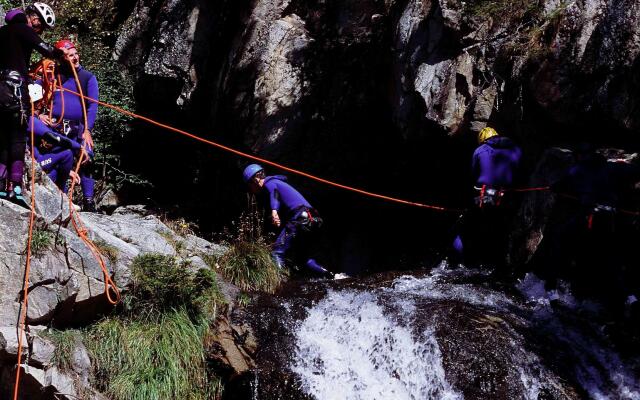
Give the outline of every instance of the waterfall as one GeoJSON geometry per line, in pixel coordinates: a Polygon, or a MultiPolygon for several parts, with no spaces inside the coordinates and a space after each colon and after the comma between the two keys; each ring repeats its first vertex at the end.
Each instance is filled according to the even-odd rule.
{"type": "MultiPolygon", "coordinates": [[[[369,293],[343,292],[330,291],[322,301],[309,311],[309,316],[300,324],[297,333],[296,363],[292,369],[302,378],[304,390],[320,399],[441,399],[452,400],[461,398],[446,381],[440,350],[432,329],[424,331],[415,339],[409,327],[402,326],[379,305],[375,296],[369,293]]],[[[411,303],[401,305],[405,309],[411,309],[411,303]]]]}
{"type": "Polygon", "coordinates": [[[306,309],[306,317],[293,324],[294,340],[290,368],[299,377],[301,390],[312,398],[321,400],[344,399],[447,399],[484,398],[473,394],[473,384],[462,385],[451,370],[464,371],[465,365],[451,366],[456,357],[443,357],[444,352],[466,346],[467,356],[502,360],[504,370],[496,374],[503,379],[479,384],[481,393],[489,393],[501,384],[511,398],[537,399],[544,398],[640,399],[640,380],[632,367],[628,365],[598,336],[597,328],[573,315],[581,305],[566,291],[547,293],[535,278],[527,277],[519,287],[523,296],[508,295],[483,285],[466,282],[458,278],[479,273],[463,269],[452,270],[443,265],[426,276],[402,276],[383,286],[375,288],[329,289],[323,298],[306,309]],[[465,342],[457,325],[435,311],[444,302],[452,307],[465,307],[475,313],[469,318],[479,335],[486,335],[488,341],[496,340],[497,345],[479,346],[465,342]],[[568,311],[559,311],[550,306],[550,300],[561,300],[568,311]],[[558,349],[546,353],[545,346],[558,349]],[[443,341],[448,341],[448,348],[443,348],[443,341]]]}

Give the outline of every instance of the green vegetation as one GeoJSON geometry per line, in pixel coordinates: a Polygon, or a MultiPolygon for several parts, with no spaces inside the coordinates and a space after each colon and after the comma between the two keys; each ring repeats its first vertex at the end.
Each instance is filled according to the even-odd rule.
{"type": "Polygon", "coordinates": [[[36,228],[35,227],[33,231],[31,243],[31,254],[36,257],[39,257],[43,255],[47,249],[51,248],[55,241],[55,237],[54,233],[46,229],[36,228]]]}
{"type": "Polygon", "coordinates": [[[52,361],[52,365],[63,371],[71,370],[73,365],[73,354],[78,345],[81,340],[81,332],[74,330],[58,330],[52,329],[43,332],[43,337],[50,340],[55,345],[56,349],[53,355],[52,361]]]}
{"type": "Polygon", "coordinates": [[[246,307],[250,304],[252,299],[250,295],[248,293],[244,292],[240,292],[237,297],[236,300],[236,304],[241,307],[246,307]]]}
{"type": "Polygon", "coordinates": [[[249,212],[241,215],[239,222],[234,224],[232,233],[227,233],[229,249],[222,257],[208,257],[206,261],[219,270],[222,275],[239,287],[245,290],[258,290],[273,293],[285,278],[285,273],[276,265],[271,256],[271,249],[262,233],[262,220],[257,212],[249,212]]]}
{"type": "Polygon", "coordinates": [[[183,309],[159,314],[153,321],[145,320],[126,320],[115,318],[105,320],[96,325],[90,332],[90,349],[96,364],[96,383],[106,394],[115,399],[129,399],[134,400],[183,398],[192,399],[211,399],[215,393],[211,393],[206,367],[203,338],[209,326],[202,321],[195,323],[183,309]]]}
{"type": "Polygon", "coordinates": [[[477,17],[485,19],[489,18],[505,20],[514,20],[521,19],[528,14],[534,14],[539,12],[542,8],[540,2],[537,0],[522,0],[518,1],[506,0],[476,0],[469,3],[471,15],[477,17]]]}
{"type": "Polygon", "coordinates": [[[99,239],[94,242],[94,243],[102,255],[113,265],[117,263],[119,255],[119,249],[114,246],[109,244],[103,240],[99,239]]]}
{"type": "Polygon", "coordinates": [[[185,249],[185,245],[184,241],[178,239],[177,240],[175,236],[172,232],[165,230],[158,230],[157,233],[161,236],[173,247],[177,254],[181,254],[185,249]]]}
{"type": "Polygon", "coordinates": [[[207,369],[205,346],[211,323],[215,320],[219,306],[224,303],[213,271],[204,269],[194,273],[188,270],[187,265],[177,263],[173,257],[155,254],[137,256],[132,265],[132,289],[124,298],[122,309],[119,314],[105,319],[93,326],[86,334],[87,346],[91,354],[94,367],[94,385],[114,400],[161,399],[181,398],[190,399],[218,399],[222,389],[220,379],[212,375],[207,369]]]}
{"type": "Polygon", "coordinates": [[[538,0],[524,0],[520,1],[500,0],[475,0],[468,3],[466,7],[467,15],[477,20],[483,21],[492,21],[496,26],[500,26],[502,31],[495,32],[495,36],[487,41],[500,39],[506,42],[505,48],[507,57],[514,55],[519,56],[526,55],[529,61],[542,60],[548,58],[551,52],[549,43],[567,7],[567,3],[561,2],[553,11],[545,11],[544,4],[538,0]]]}
{"type": "Polygon", "coordinates": [[[221,258],[219,263],[222,275],[229,279],[232,283],[245,290],[258,290],[273,293],[282,281],[285,276],[281,270],[274,262],[271,256],[270,246],[261,241],[238,241],[231,244],[230,249],[221,258]]]}
{"type": "Polygon", "coordinates": [[[166,225],[174,232],[180,236],[185,237],[191,235],[195,235],[195,229],[198,228],[196,224],[188,221],[184,218],[170,218],[166,215],[162,215],[160,218],[162,222],[166,225]]]}

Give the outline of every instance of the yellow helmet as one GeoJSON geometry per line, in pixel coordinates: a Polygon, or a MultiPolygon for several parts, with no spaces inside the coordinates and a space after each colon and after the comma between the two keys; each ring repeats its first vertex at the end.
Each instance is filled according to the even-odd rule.
{"type": "Polygon", "coordinates": [[[480,131],[478,135],[478,143],[481,144],[492,137],[496,136],[500,136],[499,135],[496,130],[490,127],[486,127],[480,131]]]}

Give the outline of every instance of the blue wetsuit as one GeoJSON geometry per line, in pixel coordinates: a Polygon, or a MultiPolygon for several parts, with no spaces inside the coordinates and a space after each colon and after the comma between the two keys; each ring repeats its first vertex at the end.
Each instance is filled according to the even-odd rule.
{"type": "MultiPolygon", "coordinates": [[[[472,159],[472,174],[476,187],[484,187],[497,190],[485,198],[479,198],[477,203],[499,205],[502,195],[499,191],[512,186],[517,176],[522,157],[522,150],[508,137],[497,136],[489,139],[479,146],[474,152],[472,159]]],[[[464,237],[475,237],[476,247],[481,248],[487,248],[485,241],[492,237],[494,242],[498,243],[503,235],[504,223],[504,213],[494,209],[495,207],[484,208],[483,212],[477,215],[473,212],[465,217],[466,233],[461,233],[456,236],[453,243],[453,248],[459,256],[464,253],[464,237]]],[[[500,248],[501,246],[496,245],[492,247],[500,248]]],[[[482,190],[483,197],[486,191],[482,190]]],[[[496,253],[500,253],[499,249],[496,253]]]]}
{"type": "MultiPolygon", "coordinates": [[[[271,209],[278,211],[283,222],[283,228],[276,240],[273,247],[272,255],[277,264],[282,267],[285,265],[285,258],[297,238],[303,233],[303,229],[313,223],[314,218],[318,218],[316,211],[312,208],[310,204],[298,191],[286,182],[286,176],[266,176],[264,186],[269,193],[271,209]]],[[[306,267],[318,274],[325,275],[329,272],[325,268],[318,264],[314,258],[306,257],[305,263],[306,267]]]]}
{"type": "Polygon", "coordinates": [[[498,136],[491,138],[477,148],[473,154],[472,165],[472,171],[475,182],[479,186],[485,185],[496,188],[505,188],[509,187],[513,184],[522,156],[522,151],[510,138],[498,136]]]}
{"type": "MultiPolygon", "coordinates": [[[[55,120],[63,120],[57,130],[49,128],[42,124],[52,132],[57,133],[62,133],[77,145],[77,150],[74,146],[74,155],[77,155],[83,141],[82,134],[84,130],[84,119],[81,98],[75,95],[61,90],[56,90],[53,94],[53,106],[52,115],[55,120]]],[[[95,76],[80,66],[76,71],[84,96],[97,100],[99,96],[98,82],[95,76]]],[[[92,175],[90,162],[82,165],[79,171],[83,195],[85,199],[94,197],[95,180],[92,175]]],[[[61,77],[63,87],[72,91],[79,93],[73,73],[69,71],[69,67],[63,67],[61,77]]],[[[97,116],[98,104],[90,101],[85,101],[87,112],[87,129],[92,132],[97,116]]],[[[85,147],[90,159],[93,160],[93,151],[86,145],[85,147]]]]}
{"type": "Polygon", "coordinates": [[[80,151],[81,145],[77,142],[53,130],[46,124],[36,117],[30,117],[28,126],[30,130],[32,122],[34,127],[35,147],[34,145],[35,152],[34,157],[41,167],[62,191],[66,192],[67,188],[66,185],[70,172],[73,167],[74,156],[80,151]],[[55,143],[57,138],[58,143],[55,143]]]}

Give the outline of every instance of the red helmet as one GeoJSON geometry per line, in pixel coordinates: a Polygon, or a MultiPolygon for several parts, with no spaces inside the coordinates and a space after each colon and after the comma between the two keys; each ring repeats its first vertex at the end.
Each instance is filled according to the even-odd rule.
{"type": "Polygon", "coordinates": [[[66,49],[68,50],[76,47],[74,43],[71,40],[67,39],[63,39],[61,40],[60,40],[55,43],[55,47],[58,49],[66,49]]]}

